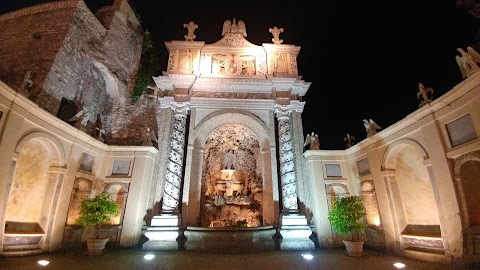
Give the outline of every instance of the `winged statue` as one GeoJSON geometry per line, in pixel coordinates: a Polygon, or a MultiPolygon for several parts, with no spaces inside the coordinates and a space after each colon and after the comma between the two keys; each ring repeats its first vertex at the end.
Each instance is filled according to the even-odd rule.
{"type": "Polygon", "coordinates": [[[309,150],[318,150],[320,149],[319,138],[318,140],[318,135],[313,132],[311,134],[307,134],[304,144],[304,147],[308,145],[310,145],[309,150]]]}
{"type": "Polygon", "coordinates": [[[364,125],[364,126],[366,129],[367,134],[367,138],[369,138],[374,135],[376,134],[378,129],[383,129],[371,119],[363,119],[364,125]]]}
{"type": "Polygon", "coordinates": [[[467,46],[467,52],[466,52],[461,48],[457,48],[457,50],[460,54],[455,57],[457,63],[460,69],[462,75],[462,79],[466,78],[479,68],[478,63],[480,63],[480,54],[474,50],[471,46],[467,46]]]}

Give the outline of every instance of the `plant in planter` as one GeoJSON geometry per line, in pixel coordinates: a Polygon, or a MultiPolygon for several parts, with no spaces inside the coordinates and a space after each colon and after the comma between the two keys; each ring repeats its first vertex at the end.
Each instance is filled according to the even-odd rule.
{"type": "Polygon", "coordinates": [[[337,233],[343,235],[350,235],[352,240],[342,240],[350,256],[362,256],[364,241],[360,239],[360,234],[365,231],[365,224],[360,220],[366,216],[366,212],[360,196],[350,196],[348,197],[336,197],[333,202],[332,210],[328,214],[328,218],[331,223],[332,229],[337,233]]]}
{"type": "Polygon", "coordinates": [[[87,239],[87,244],[89,255],[100,255],[106,244],[110,238],[99,238],[99,234],[102,222],[109,220],[112,215],[117,215],[119,211],[119,207],[112,199],[109,193],[105,192],[101,192],[92,198],[86,199],[80,203],[80,214],[76,221],[76,223],[86,228],[95,227],[95,234],[94,238],[87,239]]]}

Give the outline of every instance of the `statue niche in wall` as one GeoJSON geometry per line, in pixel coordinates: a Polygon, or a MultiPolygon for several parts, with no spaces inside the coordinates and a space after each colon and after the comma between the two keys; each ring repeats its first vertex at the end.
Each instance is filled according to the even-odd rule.
{"type": "Polygon", "coordinates": [[[215,180],[214,187],[216,196],[220,196],[224,198],[217,197],[215,201],[215,205],[219,206],[225,204],[247,205],[250,204],[250,198],[247,196],[242,196],[245,195],[245,173],[241,171],[236,169],[236,161],[235,150],[229,149],[224,155],[223,164],[222,169],[214,175],[215,180]]]}
{"type": "Polygon", "coordinates": [[[205,144],[204,159],[204,170],[202,174],[202,196],[201,200],[202,208],[199,221],[199,226],[206,227],[251,227],[262,226],[263,219],[262,215],[263,185],[260,168],[257,167],[257,163],[260,158],[259,153],[259,143],[257,137],[248,129],[238,124],[228,124],[219,128],[210,135],[205,144]]]}

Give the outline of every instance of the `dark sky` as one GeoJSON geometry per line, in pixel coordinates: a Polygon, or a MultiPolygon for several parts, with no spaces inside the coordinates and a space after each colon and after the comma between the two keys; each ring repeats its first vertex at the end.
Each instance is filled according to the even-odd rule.
{"type": "Polygon", "coordinates": [[[463,80],[455,60],[457,47],[465,48],[475,43],[474,37],[479,21],[465,11],[457,7],[454,0],[358,1],[329,0],[325,1],[281,1],[269,2],[256,0],[244,1],[183,1],[129,0],[130,4],[141,14],[142,25],[149,30],[160,51],[162,70],[167,70],[167,50],[164,45],[165,41],[182,40],[187,31],[182,24],[193,21],[198,25],[196,41],[204,41],[208,44],[220,40],[223,22],[234,18],[245,21],[249,41],[257,45],[271,42],[272,35],[267,30],[275,26],[286,29],[280,36],[285,43],[302,47],[298,59],[298,70],[303,80],[312,83],[303,100],[307,103],[302,114],[304,134],[314,132],[318,134],[321,148],[329,150],[345,149],[344,138],[347,132],[357,138],[355,143],[367,138],[362,119],[371,118],[384,129],[400,120],[416,110],[420,101],[417,96],[419,82],[434,89],[434,98],[438,98],[463,80]]]}
{"type": "Polygon", "coordinates": [[[179,7],[169,8],[154,1],[131,0],[131,4],[144,15],[142,24],[150,30],[165,54],[162,66],[166,67],[166,51],[163,41],[182,40],[187,31],[182,25],[193,20],[198,26],[196,40],[211,43],[220,40],[223,22],[228,19],[240,19],[245,22],[249,41],[255,44],[270,43],[272,36],[267,30],[274,26],[286,29],[280,36],[286,44],[301,46],[298,62],[299,73],[305,81],[313,82],[303,99],[306,103],[302,116],[304,133],[316,132],[319,137],[321,149],[345,149],[344,138],[347,132],[357,138],[356,143],[366,138],[366,132],[362,120],[371,118],[384,129],[417,110],[420,101],[417,96],[419,82],[434,89],[434,98],[441,96],[463,80],[455,59],[457,47],[465,48],[473,43],[478,21],[464,10],[457,7],[454,1],[425,1],[421,0],[374,3],[369,1],[279,1],[268,6],[262,1],[229,1],[218,7],[210,1],[199,1],[193,5],[179,0],[179,7]]]}

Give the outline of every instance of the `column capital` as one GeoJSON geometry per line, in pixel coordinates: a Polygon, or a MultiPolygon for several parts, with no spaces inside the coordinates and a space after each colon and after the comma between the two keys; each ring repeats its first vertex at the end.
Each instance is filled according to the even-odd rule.
{"type": "Polygon", "coordinates": [[[179,102],[175,101],[173,97],[169,96],[160,99],[160,108],[171,108],[174,112],[176,117],[178,116],[183,117],[181,116],[186,117],[188,114],[190,110],[190,102],[179,102]]]}
{"type": "Polygon", "coordinates": [[[275,104],[274,111],[275,115],[279,120],[282,119],[288,119],[289,117],[289,116],[293,110],[292,105],[281,105],[275,104]]]}
{"type": "Polygon", "coordinates": [[[293,100],[287,105],[274,104],[274,114],[275,112],[277,118],[288,118],[290,114],[294,111],[301,112],[299,113],[303,112],[305,102],[295,101],[293,100]]]}

